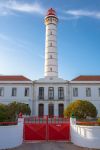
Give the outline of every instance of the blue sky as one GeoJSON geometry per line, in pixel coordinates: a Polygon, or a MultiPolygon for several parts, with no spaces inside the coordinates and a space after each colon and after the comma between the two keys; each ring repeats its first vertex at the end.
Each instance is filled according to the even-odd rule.
{"type": "Polygon", "coordinates": [[[57,42],[58,44],[58,54],[59,72],[59,76],[67,80],[70,80],[75,77],[79,75],[100,75],[100,0],[40,0],[0,0],[0,74],[7,75],[16,75],[21,74],[26,76],[33,80],[37,79],[44,76],[44,61],[45,39],[45,31],[44,18],[48,8],[53,8],[56,10],[58,18],[59,18],[57,42]]]}

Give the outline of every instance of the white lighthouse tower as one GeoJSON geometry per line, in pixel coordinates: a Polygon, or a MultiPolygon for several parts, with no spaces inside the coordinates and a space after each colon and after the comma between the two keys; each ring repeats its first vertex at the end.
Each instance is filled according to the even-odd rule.
{"type": "Polygon", "coordinates": [[[57,44],[57,30],[58,18],[57,18],[55,10],[54,10],[51,8],[50,8],[47,13],[46,17],[45,18],[46,31],[45,46],[45,65],[44,78],[40,78],[40,79],[35,81],[34,84],[34,114],[40,116],[48,115],[49,116],[63,116],[64,106],[68,105],[67,104],[68,98],[68,94],[66,94],[66,92],[68,88],[66,85],[66,84],[68,85],[67,81],[61,78],[59,78],[58,73],[58,63],[57,44]]]}
{"type": "Polygon", "coordinates": [[[57,48],[57,28],[58,18],[57,18],[55,10],[54,11],[51,7],[48,11],[47,16],[45,18],[46,32],[45,47],[45,77],[58,77],[58,63],[57,48]]]}

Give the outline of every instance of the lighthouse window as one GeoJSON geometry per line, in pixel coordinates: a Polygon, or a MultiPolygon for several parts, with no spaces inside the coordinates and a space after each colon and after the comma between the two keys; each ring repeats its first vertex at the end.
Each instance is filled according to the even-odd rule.
{"type": "Polygon", "coordinates": [[[52,22],[52,18],[50,18],[51,23],[52,22]]]}
{"type": "Polygon", "coordinates": [[[50,35],[52,35],[52,31],[51,30],[50,35]]]}
{"type": "Polygon", "coordinates": [[[50,43],[51,48],[52,47],[52,43],[50,43]]]}
{"type": "Polygon", "coordinates": [[[50,71],[52,71],[52,68],[50,68],[50,71]]]}
{"type": "Polygon", "coordinates": [[[50,55],[50,59],[52,59],[52,55],[50,55]]]}

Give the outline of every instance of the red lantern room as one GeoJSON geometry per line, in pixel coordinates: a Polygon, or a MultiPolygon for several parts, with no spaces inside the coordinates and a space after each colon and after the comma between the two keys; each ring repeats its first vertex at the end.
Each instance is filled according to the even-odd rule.
{"type": "Polygon", "coordinates": [[[47,13],[47,16],[51,15],[56,16],[56,13],[54,9],[50,8],[47,13]]]}

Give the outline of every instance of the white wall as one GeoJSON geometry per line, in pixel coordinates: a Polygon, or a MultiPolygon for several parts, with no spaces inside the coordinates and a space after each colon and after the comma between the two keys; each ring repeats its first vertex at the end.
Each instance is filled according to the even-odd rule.
{"type": "Polygon", "coordinates": [[[70,127],[71,131],[71,141],[72,143],[81,147],[86,147],[91,148],[100,149],[100,126],[89,126],[73,125],[71,123],[71,129],[70,127]]]}
{"type": "Polygon", "coordinates": [[[19,101],[23,100],[21,101],[27,101],[27,99],[32,99],[32,88],[31,84],[26,85],[28,84],[0,84],[0,87],[3,87],[4,89],[4,95],[2,96],[0,96],[0,101],[4,100],[3,101],[5,102],[14,101],[14,100],[19,101]],[[17,88],[17,95],[16,96],[12,96],[12,89],[13,87],[17,88]],[[24,94],[25,88],[29,88],[29,96],[24,96],[24,94]]]}
{"type": "Polygon", "coordinates": [[[23,140],[23,118],[20,118],[18,121],[18,125],[3,126],[0,126],[0,149],[4,149],[13,148],[18,146],[22,144],[23,140]]]}

